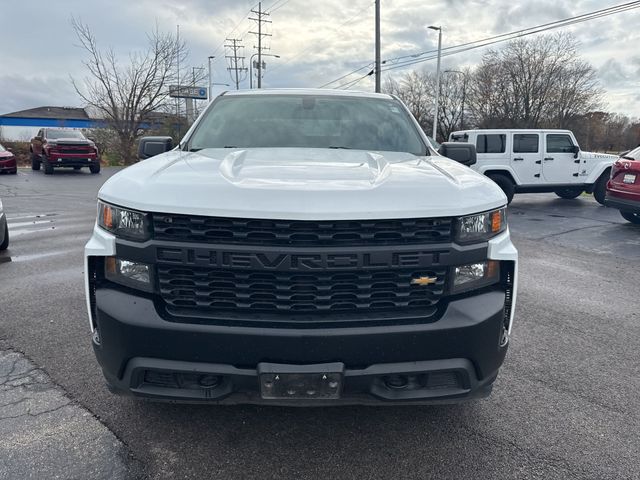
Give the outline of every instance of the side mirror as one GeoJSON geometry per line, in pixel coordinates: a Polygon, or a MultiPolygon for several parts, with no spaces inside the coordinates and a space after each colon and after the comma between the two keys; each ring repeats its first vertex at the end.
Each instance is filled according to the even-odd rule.
{"type": "Polygon", "coordinates": [[[475,164],[477,160],[477,154],[475,145],[468,143],[446,142],[441,144],[438,153],[443,156],[467,166],[470,166],[475,164]]]}
{"type": "Polygon", "coordinates": [[[39,136],[35,136],[33,140],[39,142],[43,143],[43,137],[39,136]]]}
{"type": "Polygon", "coordinates": [[[574,158],[578,158],[578,153],[579,155],[580,150],[579,146],[575,145],[573,145],[572,148],[572,153],[574,154],[574,158]]]}
{"type": "Polygon", "coordinates": [[[141,138],[138,145],[138,159],[143,160],[171,150],[173,149],[173,139],[168,136],[152,136],[141,138]]]}

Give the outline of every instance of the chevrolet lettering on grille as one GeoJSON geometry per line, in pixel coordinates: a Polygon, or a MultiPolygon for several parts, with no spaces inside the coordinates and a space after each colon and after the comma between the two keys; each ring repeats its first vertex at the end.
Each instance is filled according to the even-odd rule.
{"type": "Polygon", "coordinates": [[[294,270],[349,269],[359,268],[370,269],[382,269],[431,266],[440,264],[442,255],[448,254],[448,250],[395,252],[382,251],[372,252],[337,253],[279,253],[226,251],[203,249],[158,247],[156,251],[156,259],[158,263],[179,264],[208,267],[246,268],[272,270],[294,270]]]}

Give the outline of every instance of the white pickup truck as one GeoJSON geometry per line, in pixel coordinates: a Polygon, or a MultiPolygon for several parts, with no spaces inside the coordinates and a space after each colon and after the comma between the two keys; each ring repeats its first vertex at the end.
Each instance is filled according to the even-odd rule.
{"type": "MultiPolygon", "coordinates": [[[[85,251],[87,301],[94,351],[113,392],[189,402],[282,404],[286,405],[403,404],[454,402],[488,395],[506,354],[513,319],[517,284],[517,253],[511,242],[505,216],[506,198],[496,184],[458,162],[475,162],[475,146],[467,144],[444,144],[441,157],[429,144],[417,122],[399,99],[388,95],[324,90],[252,90],[226,93],[214,99],[175,149],[152,157],[113,175],[98,192],[98,219],[85,251]]],[[[146,157],[172,146],[156,137],[141,139],[140,151],[146,157]]]]}
{"type": "Polygon", "coordinates": [[[585,152],[581,150],[572,132],[568,130],[510,129],[478,129],[452,132],[449,139],[452,142],[461,142],[475,144],[477,151],[477,162],[471,168],[489,177],[501,187],[510,203],[515,193],[555,192],[561,198],[570,199],[578,197],[582,192],[593,193],[595,200],[603,204],[612,164],[618,158],[614,155],[585,152]]]}

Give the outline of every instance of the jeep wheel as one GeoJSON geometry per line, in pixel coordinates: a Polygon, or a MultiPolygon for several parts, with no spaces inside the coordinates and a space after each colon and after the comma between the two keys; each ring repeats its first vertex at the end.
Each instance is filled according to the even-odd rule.
{"type": "Polygon", "coordinates": [[[627,211],[620,211],[620,213],[624,219],[634,224],[639,225],[640,225],[640,214],[627,211]]]}
{"type": "Polygon", "coordinates": [[[50,175],[53,174],[54,169],[52,165],[45,159],[43,162],[44,164],[44,172],[46,175],[50,175]]]}
{"type": "Polygon", "coordinates": [[[507,203],[510,204],[513,198],[515,191],[515,187],[511,179],[504,175],[498,174],[492,174],[488,176],[492,180],[502,189],[505,194],[507,198],[507,203]]]}
{"type": "Polygon", "coordinates": [[[32,153],[31,155],[32,169],[32,170],[37,171],[41,170],[40,169],[41,163],[39,159],[36,155],[32,153]]]}
{"type": "Polygon", "coordinates": [[[606,185],[610,174],[608,169],[602,174],[594,184],[593,193],[594,198],[599,204],[604,205],[604,201],[606,193],[606,185]]]}
{"type": "Polygon", "coordinates": [[[1,250],[5,250],[8,248],[9,242],[9,235],[8,226],[5,222],[4,233],[4,239],[2,243],[0,245],[0,252],[1,250]]]}
{"type": "Polygon", "coordinates": [[[92,174],[96,174],[100,172],[100,164],[98,163],[96,164],[90,165],[90,171],[92,174]]]}
{"type": "Polygon", "coordinates": [[[567,187],[569,188],[564,188],[556,190],[553,192],[559,197],[565,199],[574,199],[581,195],[583,191],[584,190],[579,188],[575,188],[567,187]]]}

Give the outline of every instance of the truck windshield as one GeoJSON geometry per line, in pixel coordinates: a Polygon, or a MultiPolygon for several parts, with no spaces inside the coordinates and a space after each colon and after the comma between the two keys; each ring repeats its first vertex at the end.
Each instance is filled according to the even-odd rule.
{"type": "Polygon", "coordinates": [[[46,132],[46,138],[52,140],[65,138],[76,139],[85,139],[81,132],[73,130],[61,129],[48,129],[46,132]]]}
{"type": "Polygon", "coordinates": [[[269,95],[228,96],[219,98],[198,125],[188,144],[190,150],[198,150],[206,148],[248,148],[281,147],[353,149],[361,150],[407,152],[416,155],[426,155],[427,149],[405,109],[396,100],[360,97],[309,95],[269,95]]]}

